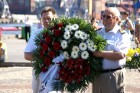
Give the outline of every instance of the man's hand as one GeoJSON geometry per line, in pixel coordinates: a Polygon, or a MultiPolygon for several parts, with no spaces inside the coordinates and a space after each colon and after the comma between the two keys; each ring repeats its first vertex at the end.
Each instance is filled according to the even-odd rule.
{"type": "Polygon", "coordinates": [[[33,54],[29,52],[25,52],[24,54],[24,58],[29,61],[33,61],[33,54]]]}
{"type": "Polygon", "coordinates": [[[93,55],[96,57],[102,57],[102,52],[100,51],[95,51],[97,52],[93,52],[93,55]]]}

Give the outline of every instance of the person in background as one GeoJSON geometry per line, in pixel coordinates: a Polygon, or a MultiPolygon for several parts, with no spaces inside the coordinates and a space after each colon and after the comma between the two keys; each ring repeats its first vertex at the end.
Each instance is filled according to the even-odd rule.
{"type": "Polygon", "coordinates": [[[41,19],[40,21],[37,25],[38,27],[37,28],[39,29],[43,27],[41,19]]]}
{"type": "Polygon", "coordinates": [[[128,35],[126,31],[121,29],[121,28],[118,24],[118,23],[120,20],[120,13],[118,9],[114,7],[108,7],[110,8],[106,8],[102,16],[102,20],[104,27],[100,30],[96,32],[101,36],[107,41],[107,45],[104,51],[97,51],[93,52],[93,55],[97,57],[103,58],[102,62],[103,66],[103,70],[102,70],[100,75],[96,77],[94,82],[93,83],[93,88],[94,86],[93,93],[125,93],[125,71],[124,67],[126,62],[126,55],[130,47],[130,40],[128,35]]]}
{"type": "Polygon", "coordinates": [[[2,41],[2,32],[3,30],[0,26],[0,62],[5,62],[8,57],[7,54],[7,47],[6,43],[2,41]]]}
{"type": "Polygon", "coordinates": [[[136,19],[135,30],[135,37],[136,35],[135,41],[137,45],[137,47],[140,47],[140,18],[138,18],[136,19]]]}
{"type": "Polygon", "coordinates": [[[5,62],[7,58],[7,47],[6,43],[1,40],[0,41],[0,62],[5,62]]]}
{"type": "Polygon", "coordinates": [[[122,22],[123,20],[121,27],[124,31],[125,29],[129,35],[130,39],[132,40],[133,39],[134,27],[133,22],[130,20],[129,16],[129,12],[125,11],[127,12],[123,12],[122,15],[122,22]]]}
{"type": "MultiPolygon", "coordinates": [[[[49,26],[50,21],[55,18],[56,18],[56,12],[54,8],[50,7],[47,7],[43,8],[43,9],[41,13],[41,20],[43,27],[43,28],[41,28],[36,31],[34,31],[34,34],[33,32],[30,38],[24,51],[24,57],[26,60],[33,61],[33,56],[32,51],[36,48],[35,41],[34,41],[37,35],[38,34],[45,28],[48,28],[49,26]]],[[[38,93],[39,91],[39,78],[36,78],[34,69],[32,75],[33,76],[32,81],[32,83],[33,93],[38,93]]]]}
{"type": "Polygon", "coordinates": [[[0,27],[0,41],[2,38],[2,31],[3,31],[2,27],[0,27]]]}
{"type": "Polygon", "coordinates": [[[30,21],[29,17],[26,17],[25,22],[25,39],[27,43],[29,38],[30,38],[31,34],[31,28],[33,24],[31,20],[30,21]]]}
{"type": "Polygon", "coordinates": [[[94,29],[95,27],[95,30],[98,30],[99,28],[95,18],[93,16],[91,20],[91,25],[92,25],[94,29]]]}

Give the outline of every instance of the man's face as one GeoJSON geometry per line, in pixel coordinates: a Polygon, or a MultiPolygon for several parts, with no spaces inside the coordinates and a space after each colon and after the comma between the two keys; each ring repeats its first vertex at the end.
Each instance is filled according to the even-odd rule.
{"type": "Polygon", "coordinates": [[[113,15],[110,11],[105,11],[103,15],[102,14],[103,25],[104,25],[106,29],[112,30],[117,22],[118,21],[117,17],[113,15]]]}
{"type": "Polygon", "coordinates": [[[42,18],[41,19],[43,20],[41,20],[44,27],[47,28],[49,25],[50,21],[54,18],[54,14],[50,11],[48,12],[46,12],[42,14],[42,18]]]}

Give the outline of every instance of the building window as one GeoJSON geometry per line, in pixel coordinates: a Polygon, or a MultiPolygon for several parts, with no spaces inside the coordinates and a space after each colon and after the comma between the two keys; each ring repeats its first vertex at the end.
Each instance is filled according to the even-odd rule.
{"type": "Polygon", "coordinates": [[[23,5],[24,4],[24,0],[19,0],[19,5],[23,5]]]}
{"type": "Polygon", "coordinates": [[[30,5],[30,1],[26,0],[25,3],[25,7],[29,7],[30,5]]]}
{"type": "Polygon", "coordinates": [[[11,1],[13,0],[11,0],[6,1],[10,4],[14,3],[11,1]]]}

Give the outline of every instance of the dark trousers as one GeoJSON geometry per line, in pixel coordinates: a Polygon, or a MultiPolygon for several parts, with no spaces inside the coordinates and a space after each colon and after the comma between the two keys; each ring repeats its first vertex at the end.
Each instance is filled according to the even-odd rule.
{"type": "Polygon", "coordinates": [[[31,27],[29,26],[25,26],[25,39],[27,43],[29,39],[31,34],[31,27]]]}

